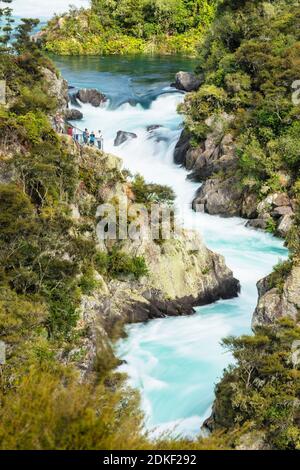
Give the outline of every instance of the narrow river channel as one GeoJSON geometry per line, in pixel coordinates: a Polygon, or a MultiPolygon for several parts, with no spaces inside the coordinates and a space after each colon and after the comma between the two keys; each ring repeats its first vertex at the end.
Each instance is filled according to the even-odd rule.
{"type": "Polygon", "coordinates": [[[220,347],[221,339],[229,335],[237,335],[251,332],[251,319],[257,300],[256,282],[271,271],[273,266],[288,255],[282,241],[262,232],[246,228],[245,221],[237,218],[222,218],[193,212],[191,208],[192,199],[199,185],[186,179],[187,171],[173,164],[173,152],[181,132],[182,118],[177,112],[177,106],[184,99],[184,95],[171,89],[169,85],[178,70],[193,70],[195,63],[191,60],[173,57],[161,58],[141,57],[56,58],[57,65],[70,84],[80,88],[96,88],[108,95],[109,103],[103,108],[93,108],[88,105],[83,105],[84,121],[79,125],[95,131],[101,129],[104,136],[104,150],[122,157],[124,164],[133,174],[141,173],[147,181],[172,186],[177,196],[176,203],[181,213],[185,227],[194,229],[200,232],[209,248],[224,255],[227,263],[241,283],[242,291],[239,298],[199,308],[194,316],[156,320],[144,324],[132,325],[127,328],[128,337],[117,344],[117,355],[127,362],[120,369],[128,374],[130,383],[140,391],[149,429],[170,430],[190,436],[198,434],[203,420],[209,415],[214,396],[214,386],[222,375],[222,371],[232,362],[232,357],[220,347]],[[118,130],[134,132],[138,135],[137,139],[126,142],[121,147],[114,147],[113,142],[118,130]],[[161,125],[150,134],[146,127],[151,125],[161,125]]]}

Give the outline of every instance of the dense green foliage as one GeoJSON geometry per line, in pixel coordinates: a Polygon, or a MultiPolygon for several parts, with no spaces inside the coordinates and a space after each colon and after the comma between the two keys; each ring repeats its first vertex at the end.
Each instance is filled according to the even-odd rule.
{"type": "Polygon", "coordinates": [[[154,184],[146,184],[145,179],[140,175],[136,175],[133,181],[132,185],[132,189],[134,193],[136,203],[149,203],[153,202],[171,204],[175,199],[175,194],[171,187],[154,184]]]}
{"type": "MultiPolygon", "coordinates": [[[[237,447],[244,433],[260,430],[267,444],[278,449],[299,449],[299,362],[291,355],[293,342],[300,340],[300,328],[289,319],[272,326],[259,328],[254,336],[228,339],[223,343],[234,355],[237,363],[225,372],[222,382],[217,386],[215,410],[217,429],[210,438],[193,441],[168,439],[151,443],[143,431],[143,419],[136,394],[123,386],[123,378],[110,372],[117,363],[109,346],[97,359],[94,381],[88,384],[80,381],[75,367],[88,333],[78,322],[80,299],[94,290],[98,282],[95,271],[107,280],[130,275],[137,279],[148,274],[144,258],[127,256],[118,245],[104,253],[97,249],[93,222],[88,209],[85,220],[75,221],[70,210],[80,186],[95,198],[102,183],[119,180],[117,175],[95,173],[92,166],[76,165],[76,151],[53,131],[49,117],[56,111],[57,101],[50,97],[42,72],[43,66],[55,70],[29,38],[34,21],[27,20],[18,27],[13,50],[6,46],[11,34],[10,11],[0,9],[0,14],[7,17],[7,28],[1,32],[0,79],[6,79],[8,104],[0,109],[0,337],[7,344],[7,361],[0,369],[0,449],[220,449],[237,447]]],[[[225,111],[236,114],[233,129],[239,144],[241,178],[252,180],[260,192],[277,185],[276,172],[288,172],[289,191],[299,198],[299,108],[291,103],[290,88],[293,80],[299,78],[299,49],[297,23],[300,15],[298,1],[275,1],[267,2],[225,0],[219,8],[218,17],[201,56],[199,69],[205,76],[205,85],[187,100],[187,123],[196,140],[202,139],[206,131],[204,120],[213,113],[225,111]]],[[[144,44],[168,30],[168,39],[196,32],[211,19],[213,12],[206,2],[116,2],[94,2],[92,11],[79,13],[81,20],[87,18],[88,28],[92,28],[88,41],[103,28],[99,44],[107,40],[104,29],[115,35],[111,51],[124,47],[125,38],[133,44],[144,44]],[[198,19],[198,6],[207,13],[198,19]],[[114,15],[109,10],[109,4],[115,4],[114,15]],[[120,36],[120,30],[126,30],[126,36],[120,36]]],[[[175,195],[166,187],[148,184],[138,175],[131,185],[136,202],[148,203],[154,200],[170,203],[175,195]]],[[[62,29],[64,38],[48,44],[70,54],[70,49],[64,50],[71,37],[76,52],[90,52],[89,43],[79,47],[81,30],[75,10],[67,19],[62,29]]],[[[278,266],[270,279],[272,286],[279,288],[300,253],[299,232],[300,213],[298,209],[295,226],[288,239],[294,259],[278,266]]]]}
{"type": "MultiPolygon", "coordinates": [[[[295,213],[294,224],[286,240],[292,254],[289,260],[279,264],[269,278],[269,286],[281,294],[285,282],[294,264],[300,264],[300,220],[299,216],[300,200],[300,146],[299,105],[297,86],[300,75],[300,0],[273,0],[266,2],[255,0],[243,1],[225,0],[220,2],[213,25],[205,40],[200,56],[197,71],[204,81],[198,91],[189,95],[181,109],[185,116],[186,126],[192,136],[192,142],[195,146],[202,145],[210,131],[205,121],[215,115],[224,122],[224,135],[231,132],[236,148],[237,168],[229,168],[219,178],[234,177],[238,184],[260,200],[271,194],[284,192],[292,200],[295,213]]],[[[292,320],[284,320],[280,324],[256,329],[254,337],[228,338],[223,344],[232,351],[237,364],[225,372],[223,379],[216,389],[215,418],[215,428],[223,430],[233,446],[238,445],[240,437],[246,434],[254,436],[258,430],[266,445],[278,449],[300,449],[299,416],[299,364],[293,363],[291,358],[293,341],[299,341],[300,329],[292,320]]],[[[274,232],[276,228],[276,219],[270,219],[268,230],[274,232]]]]}
{"type": "Polygon", "coordinates": [[[149,53],[158,52],[162,53],[179,52],[189,54],[194,54],[202,39],[204,30],[210,23],[214,15],[216,0],[117,0],[92,0],[90,10],[73,10],[59,19],[55,18],[48,24],[46,39],[46,49],[51,52],[70,55],[83,54],[104,54],[149,53]]]}
{"type": "MultiPolygon", "coordinates": [[[[228,1],[221,2],[211,31],[208,35],[199,58],[198,73],[202,75],[204,82],[199,91],[190,95],[182,109],[186,116],[186,124],[192,134],[195,143],[202,142],[208,131],[205,121],[210,116],[226,113],[234,118],[224,126],[224,133],[230,132],[234,137],[239,159],[239,168],[236,174],[242,186],[264,198],[270,193],[286,191],[292,199],[299,199],[300,135],[299,115],[300,109],[296,94],[296,84],[300,76],[300,35],[299,31],[300,11],[300,0],[273,0],[269,2],[253,1],[242,2],[228,1]]],[[[276,223],[269,225],[269,231],[274,231],[276,223]]]]}
{"type": "Polygon", "coordinates": [[[255,336],[245,336],[238,338],[229,338],[224,341],[224,346],[230,350],[237,361],[237,365],[229,368],[224,377],[216,389],[215,416],[218,426],[230,432],[239,430],[245,432],[262,431],[265,441],[270,447],[278,449],[300,449],[300,430],[299,426],[300,406],[300,372],[299,349],[293,357],[293,345],[300,341],[300,328],[291,320],[283,320],[271,327],[261,327],[257,329],[255,336]]]}

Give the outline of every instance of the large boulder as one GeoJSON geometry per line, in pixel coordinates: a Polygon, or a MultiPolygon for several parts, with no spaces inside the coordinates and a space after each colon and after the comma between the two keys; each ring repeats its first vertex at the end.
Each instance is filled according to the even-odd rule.
{"type": "Polygon", "coordinates": [[[67,120],[73,120],[73,121],[77,120],[81,120],[83,119],[83,115],[82,112],[77,109],[71,108],[72,109],[67,109],[65,113],[65,116],[67,120]]]}
{"type": "Polygon", "coordinates": [[[184,129],[181,134],[179,140],[176,145],[174,153],[174,162],[177,164],[185,166],[187,153],[191,147],[190,140],[191,137],[189,132],[185,129],[184,129]]]}
{"type": "Polygon", "coordinates": [[[256,229],[266,230],[268,226],[268,220],[271,220],[271,218],[254,218],[256,219],[249,220],[246,225],[248,227],[256,229]]]}
{"type": "Polygon", "coordinates": [[[114,141],[114,146],[119,146],[123,144],[125,142],[130,139],[136,139],[137,137],[137,135],[135,133],[123,131],[121,131],[121,130],[117,132],[117,135],[114,141]]]}
{"type": "Polygon", "coordinates": [[[236,179],[232,177],[222,181],[217,178],[207,180],[199,189],[193,203],[193,209],[197,212],[204,212],[213,215],[221,215],[225,217],[236,216],[240,216],[242,211],[242,206],[243,198],[242,200],[243,191],[237,184],[236,179]]]}
{"type": "Polygon", "coordinates": [[[107,100],[106,96],[97,90],[95,89],[82,89],[77,92],[76,97],[79,101],[85,104],[88,103],[95,107],[99,107],[102,103],[106,102],[107,100]]]}
{"type": "Polygon", "coordinates": [[[203,78],[198,76],[193,73],[181,71],[176,74],[174,86],[179,90],[180,90],[188,92],[197,91],[200,87],[203,82],[203,78]]]}
{"type": "Polygon", "coordinates": [[[282,216],[279,222],[279,224],[277,228],[277,234],[283,238],[286,238],[294,223],[294,216],[289,214],[287,214],[282,216]]]}

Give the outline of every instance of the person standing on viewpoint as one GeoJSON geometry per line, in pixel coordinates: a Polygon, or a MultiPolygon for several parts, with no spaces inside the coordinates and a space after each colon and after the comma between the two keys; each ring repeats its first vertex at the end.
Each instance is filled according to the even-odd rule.
{"type": "Polygon", "coordinates": [[[95,138],[95,133],[93,130],[90,135],[89,141],[89,145],[92,146],[96,145],[95,144],[96,136],[95,138]]]}
{"type": "Polygon", "coordinates": [[[97,145],[99,150],[103,150],[103,138],[101,130],[99,130],[96,134],[96,139],[97,145]]]}
{"type": "Polygon", "coordinates": [[[84,144],[88,144],[89,140],[89,133],[87,128],[86,128],[83,133],[83,142],[84,144]]]}

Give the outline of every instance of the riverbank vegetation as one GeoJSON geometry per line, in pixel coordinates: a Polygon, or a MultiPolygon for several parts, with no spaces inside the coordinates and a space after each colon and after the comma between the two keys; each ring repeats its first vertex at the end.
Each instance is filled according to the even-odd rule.
{"type": "MultiPolygon", "coordinates": [[[[133,273],[135,277],[148,274],[145,262],[141,257],[134,258],[115,249],[110,253],[99,252],[87,217],[84,223],[74,219],[71,208],[84,172],[91,169],[78,165],[76,149],[69,146],[64,137],[58,136],[51,126],[51,115],[57,110],[57,102],[50,94],[42,72],[46,67],[55,73],[54,65],[42,56],[39,49],[28,39],[34,22],[27,20],[18,27],[13,48],[8,46],[10,29],[1,37],[0,78],[6,81],[6,104],[0,105],[0,252],[0,341],[6,345],[6,360],[0,364],[0,449],[133,448],[146,441],[142,432],[142,421],[137,394],[123,388],[123,379],[116,374],[110,378],[110,386],[105,385],[116,362],[110,347],[97,360],[95,381],[83,384],[76,366],[82,355],[82,345],[87,339],[87,331],[79,325],[79,309],[82,296],[96,287],[97,281],[93,275],[96,269],[105,277],[133,273]]],[[[5,9],[4,14],[10,20],[10,11],[5,9]]]]}
{"type": "MultiPolygon", "coordinates": [[[[287,280],[293,268],[299,266],[300,232],[300,179],[299,103],[296,86],[300,77],[299,40],[300,5],[298,0],[276,0],[268,2],[223,0],[219,6],[211,30],[207,35],[200,55],[197,71],[202,81],[199,90],[188,95],[181,110],[185,116],[186,128],[191,137],[193,148],[200,148],[211,131],[207,119],[216,116],[224,120],[224,135],[229,133],[234,143],[237,165],[230,164],[217,174],[211,176],[221,183],[227,179],[240,187],[257,202],[263,201],[264,209],[270,218],[266,229],[275,233],[278,225],[271,198],[268,206],[268,197],[276,193],[291,201],[294,212],[292,225],[285,239],[290,250],[290,260],[278,265],[266,284],[266,291],[273,289],[279,297],[283,295],[287,280]]],[[[286,315],[278,306],[273,306],[273,324],[266,326],[256,326],[254,336],[226,339],[223,344],[233,353],[237,364],[229,368],[216,388],[216,398],[213,414],[207,425],[215,430],[221,430],[236,443],[240,440],[242,447],[253,448],[300,449],[299,412],[299,359],[292,346],[299,340],[299,303],[294,297],[298,318],[277,320],[276,316],[286,315]]],[[[294,284],[299,285],[294,275],[294,284]]]]}
{"type": "MultiPolygon", "coordinates": [[[[190,94],[182,108],[186,118],[186,126],[191,135],[193,146],[201,145],[210,131],[207,124],[207,119],[214,115],[224,119],[224,134],[230,134],[234,142],[238,163],[234,171],[236,183],[245,193],[257,196],[258,201],[267,200],[267,196],[276,193],[286,193],[294,206],[299,206],[299,170],[300,166],[299,113],[300,112],[297,85],[300,75],[299,50],[299,28],[300,6],[298,0],[278,0],[269,2],[248,1],[244,2],[225,1],[220,3],[214,23],[206,38],[200,54],[197,72],[202,78],[202,85],[197,92],[190,94]]],[[[233,176],[232,165],[228,165],[219,176],[221,180],[233,176]]],[[[276,232],[279,217],[268,220],[267,227],[270,232],[276,232]]]]}
{"type": "Polygon", "coordinates": [[[130,1],[92,0],[90,9],[72,9],[65,15],[53,18],[48,24],[43,40],[45,41],[45,49],[50,52],[63,55],[83,55],[149,53],[156,53],[165,54],[178,53],[194,55],[201,43],[205,30],[211,22],[214,15],[216,0],[144,0],[130,1]]]}

